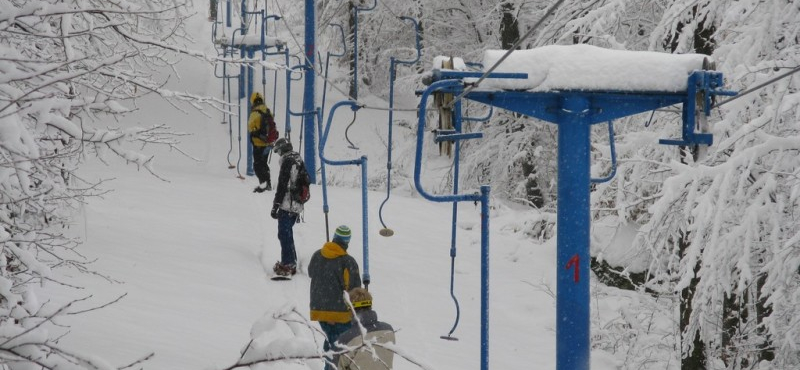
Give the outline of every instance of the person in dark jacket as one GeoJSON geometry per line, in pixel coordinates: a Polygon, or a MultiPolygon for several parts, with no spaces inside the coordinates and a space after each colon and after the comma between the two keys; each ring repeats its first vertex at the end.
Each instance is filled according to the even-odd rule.
{"type": "MultiPolygon", "coordinates": [[[[357,322],[347,331],[339,336],[338,340],[339,346],[354,348],[360,346],[365,340],[369,343],[395,343],[395,333],[393,327],[389,324],[378,320],[377,314],[372,308],[372,297],[369,291],[363,288],[354,288],[349,293],[351,304],[356,314],[357,322]]],[[[334,361],[340,370],[392,370],[394,352],[382,347],[374,345],[372,350],[365,346],[340,355],[338,361],[334,361]]]]}
{"type": "MultiPolygon", "coordinates": [[[[362,286],[358,264],[354,258],[346,253],[351,237],[351,229],[343,224],[337,228],[331,241],[324,244],[322,248],[313,254],[308,267],[308,274],[311,279],[310,290],[310,317],[312,321],[318,321],[327,338],[324,344],[324,350],[328,351],[335,348],[334,346],[340,334],[350,329],[351,325],[351,312],[344,297],[344,292],[362,286]]],[[[327,370],[334,368],[327,362],[325,368],[327,370]]]]}
{"type": "Polygon", "coordinates": [[[275,141],[274,152],[281,156],[280,163],[280,169],[277,186],[273,202],[273,207],[270,214],[272,218],[278,220],[278,236],[281,246],[281,260],[277,262],[273,268],[276,275],[289,276],[296,274],[296,265],[297,259],[293,234],[293,228],[304,208],[302,203],[293,201],[290,190],[290,184],[295,184],[299,171],[299,166],[306,166],[298,153],[294,151],[291,142],[285,138],[281,138],[275,141]]]}
{"type": "Polygon", "coordinates": [[[263,97],[259,92],[254,92],[251,96],[251,110],[248,121],[248,130],[253,150],[253,169],[259,181],[259,185],[253,191],[259,193],[272,190],[270,171],[268,163],[269,153],[275,143],[269,141],[271,137],[277,138],[276,133],[269,134],[270,128],[265,128],[267,131],[261,131],[262,119],[262,115],[266,115],[269,122],[273,119],[271,113],[264,103],[263,97]],[[266,132],[266,135],[262,137],[257,134],[260,132],[266,132]]]}

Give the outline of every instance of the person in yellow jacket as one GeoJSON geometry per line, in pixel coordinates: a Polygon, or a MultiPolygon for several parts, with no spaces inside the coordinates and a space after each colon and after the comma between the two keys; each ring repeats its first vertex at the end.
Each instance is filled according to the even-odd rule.
{"type": "Polygon", "coordinates": [[[259,181],[259,185],[253,191],[259,193],[272,190],[270,170],[268,163],[268,157],[278,135],[272,114],[265,105],[262,94],[255,92],[250,96],[251,109],[248,122],[248,130],[253,149],[253,169],[259,181]]]}

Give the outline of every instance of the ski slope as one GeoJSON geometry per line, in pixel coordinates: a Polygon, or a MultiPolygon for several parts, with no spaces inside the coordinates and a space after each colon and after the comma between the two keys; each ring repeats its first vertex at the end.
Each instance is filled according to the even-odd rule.
{"type": "MultiPolygon", "coordinates": [[[[105,164],[92,158],[81,174],[89,179],[107,179],[112,192],[90,200],[80,211],[79,223],[72,230],[86,241],[79,250],[103,276],[73,272],[57,277],[63,282],[86,289],[75,289],[56,283],[44,286],[54,305],[89,296],[79,307],[91,308],[122,298],[107,307],[60,319],[52,330],[70,333],[58,341],[63,348],[98,357],[117,368],[154,353],[140,368],[160,370],[185,369],[222,369],[235,363],[254,334],[265,334],[263,324],[275,311],[293,307],[308,317],[308,280],[303,273],[290,282],[270,282],[265,274],[279,258],[277,222],[268,217],[273,193],[253,194],[256,178],[237,179],[235,170],[227,169],[233,141],[233,163],[237,162],[236,120],[232,142],[218,112],[182,112],[155,99],[143,101],[138,112],[128,118],[130,124],[148,125],[163,122],[186,134],[181,147],[195,160],[158,148],[155,167],[166,182],[110,157],[105,164]]],[[[479,206],[459,204],[454,293],[461,307],[454,342],[441,339],[454,325],[456,312],[450,289],[451,204],[425,202],[408,183],[395,187],[382,215],[396,235],[387,238],[379,235],[378,208],[385,197],[385,183],[369,192],[369,286],[379,318],[397,328],[397,346],[427,369],[478,369],[480,358],[480,237],[479,206]]],[[[501,199],[493,199],[490,224],[490,367],[494,369],[555,369],[555,240],[536,245],[523,232],[534,217],[530,209],[507,204],[501,199]]],[[[349,136],[360,150],[349,149],[343,133],[353,116],[348,111],[335,117],[326,154],[335,159],[368,156],[371,171],[385,170],[386,111],[362,110],[349,136]]],[[[348,224],[355,232],[348,251],[362,264],[363,252],[359,168],[328,168],[330,181],[344,186],[328,186],[330,232],[339,224],[348,224]]],[[[325,242],[326,224],[321,186],[313,186],[303,221],[294,228],[301,270],[313,252],[325,242]]],[[[212,65],[187,59],[179,65],[180,79],[170,78],[169,89],[221,97],[220,82],[213,77],[212,65]]],[[[412,129],[396,127],[396,163],[412,163],[412,129]]],[[[189,23],[198,40],[196,47],[211,53],[210,24],[199,17],[189,23]]],[[[592,309],[593,322],[606,320],[631,298],[617,297],[614,304],[592,309]]],[[[619,360],[609,353],[595,350],[592,355],[592,369],[614,369],[619,360]]],[[[430,154],[425,173],[436,174],[447,168],[447,162],[430,154]]],[[[262,368],[289,369],[321,369],[321,363],[312,361],[305,365],[281,363],[262,368]]],[[[286,341],[286,331],[276,330],[258,340],[286,341]]],[[[420,368],[411,362],[396,357],[395,370],[420,368]]],[[[283,97],[279,95],[275,110],[280,129],[283,121],[283,97]]],[[[416,124],[414,112],[395,113],[395,117],[416,124]]],[[[295,119],[292,140],[298,150],[299,120],[295,119]]],[[[294,107],[299,107],[302,90],[293,88],[294,107]]],[[[343,97],[331,90],[327,108],[343,97]]],[[[433,186],[443,179],[429,174],[424,183],[433,186]]],[[[277,173],[277,158],[272,158],[273,182],[277,173]]],[[[414,105],[413,96],[397,99],[414,105]]],[[[272,101],[271,87],[265,92],[268,104],[272,101]]],[[[246,156],[239,161],[243,172],[246,156]]],[[[409,174],[414,168],[399,168],[409,174]]],[[[322,341],[321,335],[307,338],[322,341]]],[[[384,105],[374,97],[365,98],[384,105]]]]}

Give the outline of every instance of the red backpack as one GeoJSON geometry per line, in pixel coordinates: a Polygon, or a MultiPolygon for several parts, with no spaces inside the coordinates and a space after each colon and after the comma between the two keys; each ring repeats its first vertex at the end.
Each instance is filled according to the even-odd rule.
{"type": "Polygon", "coordinates": [[[270,110],[267,108],[265,113],[263,112],[259,112],[261,117],[260,126],[258,130],[254,132],[254,136],[269,144],[274,142],[278,139],[279,135],[277,128],[270,110]]]}

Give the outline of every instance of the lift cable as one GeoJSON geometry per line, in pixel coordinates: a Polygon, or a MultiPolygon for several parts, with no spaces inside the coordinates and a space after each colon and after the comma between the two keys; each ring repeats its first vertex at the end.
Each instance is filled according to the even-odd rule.
{"type": "Polygon", "coordinates": [[[797,66],[788,72],[781,75],[775,77],[756,86],[746,90],[740,93],[735,96],[714,105],[712,108],[721,106],[742,97],[751,93],[766,86],[800,71],[800,66],[797,66]]]}

